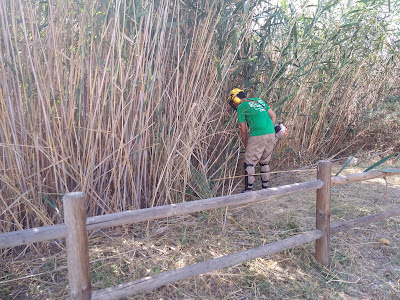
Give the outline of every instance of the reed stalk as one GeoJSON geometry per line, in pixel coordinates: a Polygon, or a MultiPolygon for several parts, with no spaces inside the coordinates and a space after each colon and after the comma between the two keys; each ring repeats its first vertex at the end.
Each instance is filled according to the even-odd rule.
{"type": "MultiPolygon", "coordinates": [[[[288,163],[306,164],[339,148],[347,141],[347,127],[360,118],[360,113],[381,99],[400,79],[389,71],[398,60],[398,48],[393,44],[394,54],[380,57],[378,47],[358,58],[358,54],[367,49],[354,47],[357,37],[346,45],[333,44],[356,31],[337,22],[321,30],[307,13],[292,16],[288,8],[275,6],[268,2],[147,0],[137,1],[17,1],[0,1],[0,227],[2,232],[62,222],[61,196],[67,192],[84,191],[90,200],[88,211],[90,216],[119,211],[162,205],[232,193],[240,182],[235,177],[240,171],[240,148],[236,119],[226,102],[227,93],[234,85],[246,88],[250,93],[266,99],[280,114],[290,131],[289,139],[278,142],[276,166],[289,157],[288,163]],[[267,17],[261,27],[253,26],[261,13],[266,13],[267,17]],[[320,33],[320,40],[312,34],[320,33]]],[[[369,23],[357,13],[359,24],[358,36],[368,36],[369,23]]],[[[381,45],[386,37],[377,20],[373,25],[377,30],[372,40],[381,45]]],[[[312,16],[320,20],[334,11],[320,8],[312,16]]]]}

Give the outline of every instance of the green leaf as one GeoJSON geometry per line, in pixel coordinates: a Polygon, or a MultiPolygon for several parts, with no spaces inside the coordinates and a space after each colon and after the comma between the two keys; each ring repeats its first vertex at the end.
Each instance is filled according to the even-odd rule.
{"type": "Polygon", "coordinates": [[[354,156],[350,156],[352,157],[346,161],[346,162],[341,168],[335,175],[336,176],[337,176],[347,167],[349,163],[353,160],[354,156]]]}
{"type": "Polygon", "coordinates": [[[106,14],[101,14],[103,15],[99,15],[95,20],[96,23],[98,24],[102,22],[106,17],[106,14]]]}
{"type": "Polygon", "coordinates": [[[53,203],[46,196],[42,195],[42,198],[57,212],[57,214],[61,214],[59,212],[59,210],[56,205],[55,201],[53,201],[53,203]]]}
{"type": "Polygon", "coordinates": [[[220,61],[216,58],[215,58],[217,70],[218,81],[220,82],[222,81],[222,77],[221,70],[220,61]]]}
{"type": "Polygon", "coordinates": [[[350,24],[345,24],[340,26],[339,28],[354,27],[356,27],[354,26],[358,27],[361,25],[358,23],[348,23],[350,24]]]}
{"type": "Polygon", "coordinates": [[[388,169],[376,169],[381,172],[392,173],[400,173],[400,168],[392,168],[388,169]]]}
{"type": "Polygon", "coordinates": [[[136,19],[138,19],[149,14],[149,11],[140,11],[135,14],[136,19]]]}
{"type": "Polygon", "coordinates": [[[353,14],[360,12],[364,12],[366,10],[364,9],[355,9],[357,10],[353,10],[348,13],[348,15],[353,14]]]}
{"type": "Polygon", "coordinates": [[[248,12],[249,5],[249,1],[247,1],[244,3],[243,10],[246,15],[248,12]]]}
{"type": "Polygon", "coordinates": [[[342,167],[336,174],[335,176],[338,176],[348,165],[359,152],[364,146],[364,145],[351,157],[352,158],[347,160],[347,161],[342,167]]]}
{"type": "Polygon", "coordinates": [[[237,46],[237,45],[239,38],[237,30],[235,30],[233,34],[232,43],[232,54],[235,54],[237,46]]]}
{"type": "Polygon", "coordinates": [[[394,156],[398,154],[399,153],[392,153],[392,154],[380,160],[371,166],[367,168],[367,169],[363,171],[366,172],[367,172],[381,165],[387,161],[394,156]]]}

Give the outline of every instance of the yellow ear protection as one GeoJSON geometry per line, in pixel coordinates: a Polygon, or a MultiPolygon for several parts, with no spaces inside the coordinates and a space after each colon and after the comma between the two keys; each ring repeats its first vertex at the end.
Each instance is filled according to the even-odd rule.
{"type": "Polygon", "coordinates": [[[236,95],[240,92],[245,92],[237,87],[230,92],[228,100],[232,107],[236,108],[241,102],[241,99],[236,95]]]}

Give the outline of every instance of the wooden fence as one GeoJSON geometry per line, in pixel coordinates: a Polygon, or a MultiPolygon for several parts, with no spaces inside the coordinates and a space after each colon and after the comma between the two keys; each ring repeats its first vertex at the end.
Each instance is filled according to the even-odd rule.
{"type": "Polygon", "coordinates": [[[332,164],[328,161],[319,161],[317,171],[317,180],[287,185],[248,193],[224,196],[189,202],[98,216],[86,218],[86,195],[81,192],[68,193],[63,197],[64,213],[64,224],[36,228],[11,232],[0,234],[0,248],[8,248],[43,241],[66,238],[67,264],[71,299],[117,299],[160,287],[167,284],[226,267],[231,266],[310,242],[315,240],[315,257],[323,265],[329,265],[329,252],[330,234],[400,215],[400,206],[388,211],[343,222],[335,223],[330,223],[330,212],[331,186],[339,185],[381,177],[396,175],[396,173],[374,171],[342,176],[331,177],[332,164]],[[225,207],[259,202],[279,196],[288,195],[311,190],[316,190],[316,229],[311,231],[258,247],[209,260],[134,281],[103,289],[92,291],[90,277],[88,241],[87,231],[121,225],[136,223],[225,207]]]}

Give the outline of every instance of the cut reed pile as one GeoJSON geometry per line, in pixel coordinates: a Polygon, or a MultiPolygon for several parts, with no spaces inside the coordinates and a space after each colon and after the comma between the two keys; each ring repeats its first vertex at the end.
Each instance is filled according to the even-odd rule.
{"type": "Polygon", "coordinates": [[[166,204],[232,193],[239,179],[215,180],[237,175],[240,158],[240,148],[235,117],[226,104],[226,94],[234,85],[246,88],[250,94],[268,99],[289,127],[289,139],[278,144],[275,166],[303,165],[344,149],[349,126],[359,117],[358,112],[389,94],[399,92],[393,88],[400,79],[389,71],[398,63],[398,42],[391,39],[387,25],[394,17],[380,18],[388,4],[357,3],[346,6],[337,1],[314,8],[285,6],[277,7],[266,1],[175,1],[171,0],[113,1],[18,1],[0,3],[0,227],[1,232],[62,222],[61,194],[76,190],[85,191],[90,197],[89,216],[166,204]],[[333,18],[341,8],[346,18],[333,18]],[[374,47],[366,45],[367,39],[374,47]]]}

